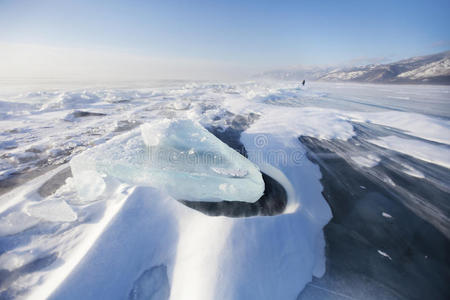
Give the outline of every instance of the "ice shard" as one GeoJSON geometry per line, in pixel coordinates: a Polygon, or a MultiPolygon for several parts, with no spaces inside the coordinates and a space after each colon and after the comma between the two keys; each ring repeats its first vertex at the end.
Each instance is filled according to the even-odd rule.
{"type": "Polygon", "coordinates": [[[144,124],[140,128],[122,136],[117,137],[102,145],[92,148],[73,158],[71,162],[71,166],[75,181],[80,197],[87,201],[92,201],[99,197],[104,191],[108,182],[116,180],[133,185],[152,186],[166,191],[176,199],[194,201],[234,201],[255,202],[261,197],[264,191],[264,184],[261,173],[255,165],[243,156],[222,142],[199,124],[191,120],[163,120],[144,124]]]}

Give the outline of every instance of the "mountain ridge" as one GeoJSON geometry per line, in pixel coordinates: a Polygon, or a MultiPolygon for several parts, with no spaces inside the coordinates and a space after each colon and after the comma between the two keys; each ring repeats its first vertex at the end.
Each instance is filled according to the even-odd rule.
{"type": "Polygon", "coordinates": [[[287,70],[274,70],[263,73],[257,76],[261,77],[286,80],[313,80],[337,82],[385,83],[408,84],[441,84],[450,85],[450,51],[446,51],[440,53],[423,56],[417,56],[386,64],[371,64],[362,66],[342,68],[315,68],[313,67],[287,70]]]}

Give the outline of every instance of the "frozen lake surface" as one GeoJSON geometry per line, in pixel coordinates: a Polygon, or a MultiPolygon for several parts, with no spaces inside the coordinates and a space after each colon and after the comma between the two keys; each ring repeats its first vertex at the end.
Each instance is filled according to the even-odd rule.
{"type": "Polygon", "coordinates": [[[0,91],[0,298],[63,299],[370,299],[449,299],[450,270],[450,86],[431,86],[310,83],[301,88],[295,82],[257,81],[230,84],[166,81],[162,82],[104,85],[3,82],[0,91]]]}

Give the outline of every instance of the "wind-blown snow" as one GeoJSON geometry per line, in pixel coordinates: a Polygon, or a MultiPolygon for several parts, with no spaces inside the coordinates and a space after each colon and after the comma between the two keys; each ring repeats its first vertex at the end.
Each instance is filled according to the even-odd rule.
{"type": "Polygon", "coordinates": [[[359,165],[363,167],[370,168],[371,168],[377,165],[380,160],[380,158],[370,154],[366,156],[355,156],[351,157],[352,160],[359,165]]]}
{"type": "Polygon", "coordinates": [[[450,144],[449,138],[450,136],[450,121],[446,119],[433,118],[419,114],[389,111],[391,112],[375,113],[352,113],[351,116],[354,121],[363,122],[369,122],[381,125],[392,127],[403,131],[407,134],[427,140],[445,144],[450,144]]]}
{"type": "Polygon", "coordinates": [[[405,139],[395,136],[389,136],[374,140],[369,140],[369,142],[381,147],[403,153],[425,161],[443,166],[450,169],[450,150],[448,146],[436,145],[424,142],[420,140],[405,139]]]}

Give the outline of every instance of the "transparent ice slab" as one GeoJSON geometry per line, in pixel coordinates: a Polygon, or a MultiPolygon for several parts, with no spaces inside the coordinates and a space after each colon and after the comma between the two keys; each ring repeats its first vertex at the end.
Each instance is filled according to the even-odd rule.
{"type": "Polygon", "coordinates": [[[129,184],[155,187],[165,190],[176,199],[194,201],[234,201],[255,202],[261,197],[264,191],[264,183],[259,169],[250,161],[222,142],[199,124],[191,120],[163,120],[141,125],[140,129],[114,139],[102,145],[92,148],[73,158],[71,162],[71,166],[75,181],[80,197],[87,201],[94,200],[104,192],[112,178],[129,184]]]}

